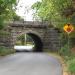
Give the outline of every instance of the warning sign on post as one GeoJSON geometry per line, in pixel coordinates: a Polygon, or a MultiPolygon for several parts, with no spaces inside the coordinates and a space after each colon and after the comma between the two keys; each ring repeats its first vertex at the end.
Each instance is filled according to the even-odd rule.
{"type": "Polygon", "coordinates": [[[72,32],[74,29],[73,25],[69,24],[66,24],[63,28],[65,32],[69,33],[68,34],[72,32]]]}

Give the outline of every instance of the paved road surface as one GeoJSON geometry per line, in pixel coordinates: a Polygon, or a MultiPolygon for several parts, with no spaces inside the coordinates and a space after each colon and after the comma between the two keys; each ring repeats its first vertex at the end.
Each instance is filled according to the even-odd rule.
{"type": "Polygon", "coordinates": [[[0,56],[0,75],[62,75],[62,70],[61,65],[58,60],[46,53],[16,53],[16,54],[4,57],[1,58],[0,56]]]}

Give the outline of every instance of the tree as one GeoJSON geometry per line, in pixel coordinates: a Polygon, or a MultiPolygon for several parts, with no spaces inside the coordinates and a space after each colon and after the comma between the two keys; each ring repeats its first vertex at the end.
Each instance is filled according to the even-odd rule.
{"type": "Polygon", "coordinates": [[[12,20],[14,21],[18,21],[23,20],[24,22],[24,19],[19,16],[18,16],[14,11],[12,20]]]}
{"type": "Polygon", "coordinates": [[[5,20],[6,21],[10,21],[13,17],[13,14],[15,9],[12,8],[16,6],[16,2],[18,1],[14,0],[0,0],[0,30],[3,29],[4,25],[5,20]]]}
{"type": "Polygon", "coordinates": [[[20,40],[22,45],[26,44],[25,43],[25,35],[20,35],[22,36],[18,37],[18,40],[20,40]]]}
{"type": "Polygon", "coordinates": [[[34,3],[32,6],[32,10],[33,9],[37,12],[34,13],[35,15],[40,17],[40,19],[46,21],[44,20],[51,21],[51,23],[55,26],[59,28],[63,28],[61,27],[66,23],[70,22],[70,18],[72,17],[68,16],[73,14],[72,10],[73,11],[74,10],[72,6],[73,6],[72,0],[42,0],[42,1],[34,3]],[[70,10],[69,11],[69,9],[70,9],[70,10]]]}

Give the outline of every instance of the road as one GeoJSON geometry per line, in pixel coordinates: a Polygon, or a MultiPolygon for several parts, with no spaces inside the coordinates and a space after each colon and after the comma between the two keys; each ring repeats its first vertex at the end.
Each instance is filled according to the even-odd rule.
{"type": "Polygon", "coordinates": [[[62,68],[60,63],[57,59],[50,55],[46,53],[17,53],[3,57],[0,57],[0,75],[62,75],[62,68]]]}

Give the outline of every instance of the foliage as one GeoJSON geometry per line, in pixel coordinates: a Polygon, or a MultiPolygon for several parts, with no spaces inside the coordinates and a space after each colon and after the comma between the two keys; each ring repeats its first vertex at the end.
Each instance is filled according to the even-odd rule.
{"type": "Polygon", "coordinates": [[[71,75],[75,75],[75,54],[74,54],[70,52],[72,51],[68,50],[68,46],[66,44],[65,46],[61,48],[60,53],[63,57],[65,61],[65,64],[67,64],[67,68],[69,73],[71,73],[71,75]]]}
{"type": "Polygon", "coordinates": [[[30,37],[27,33],[26,35],[24,34],[20,35],[22,36],[17,37],[17,40],[16,45],[29,45],[27,44],[31,45],[34,45],[34,41],[31,36],[30,37]]]}
{"type": "Polygon", "coordinates": [[[3,24],[3,18],[0,17],[0,30],[3,29],[4,25],[3,24]]]}
{"type": "Polygon", "coordinates": [[[13,20],[15,21],[24,20],[14,12],[13,15],[13,20]]]}
{"type": "Polygon", "coordinates": [[[59,51],[61,55],[65,56],[69,56],[70,55],[70,51],[67,44],[63,46],[60,51],[59,51]]]}
{"type": "Polygon", "coordinates": [[[25,43],[25,35],[20,35],[22,36],[18,37],[18,40],[20,40],[22,45],[26,44],[25,43]]]}
{"type": "Polygon", "coordinates": [[[9,19],[9,16],[10,18],[13,12],[13,7],[16,3],[16,0],[0,0],[0,17],[2,17],[6,19],[9,19]]]}
{"type": "MultiPolygon", "coordinates": [[[[69,22],[70,22],[70,18],[66,18],[63,14],[64,11],[68,9],[67,8],[71,7],[72,5],[72,0],[42,0],[42,1],[34,3],[32,6],[32,10],[33,9],[37,12],[33,13],[36,15],[36,19],[38,15],[42,21],[43,20],[51,21],[52,24],[60,28],[65,24],[69,22]]],[[[68,13],[67,11],[66,13],[68,13]]],[[[64,12],[64,14],[65,14],[65,13],[64,12]]]]}
{"type": "Polygon", "coordinates": [[[7,48],[3,46],[0,46],[0,56],[4,56],[15,52],[14,50],[7,48]]]}
{"type": "Polygon", "coordinates": [[[75,53],[73,53],[72,54],[71,49],[69,49],[67,44],[66,44],[61,48],[60,53],[60,55],[62,55],[64,59],[66,64],[67,64],[68,70],[71,74],[72,75],[73,74],[74,75],[75,73],[75,53]]]}
{"type": "Polygon", "coordinates": [[[14,10],[13,7],[15,7],[16,3],[16,0],[0,0],[0,30],[4,27],[5,23],[4,25],[5,21],[10,21],[13,17],[14,10]]]}
{"type": "Polygon", "coordinates": [[[75,74],[75,56],[74,58],[70,60],[67,62],[68,66],[69,73],[70,72],[75,74]]]}
{"type": "Polygon", "coordinates": [[[17,41],[16,44],[17,45],[21,45],[23,43],[21,41],[17,41]]]}

